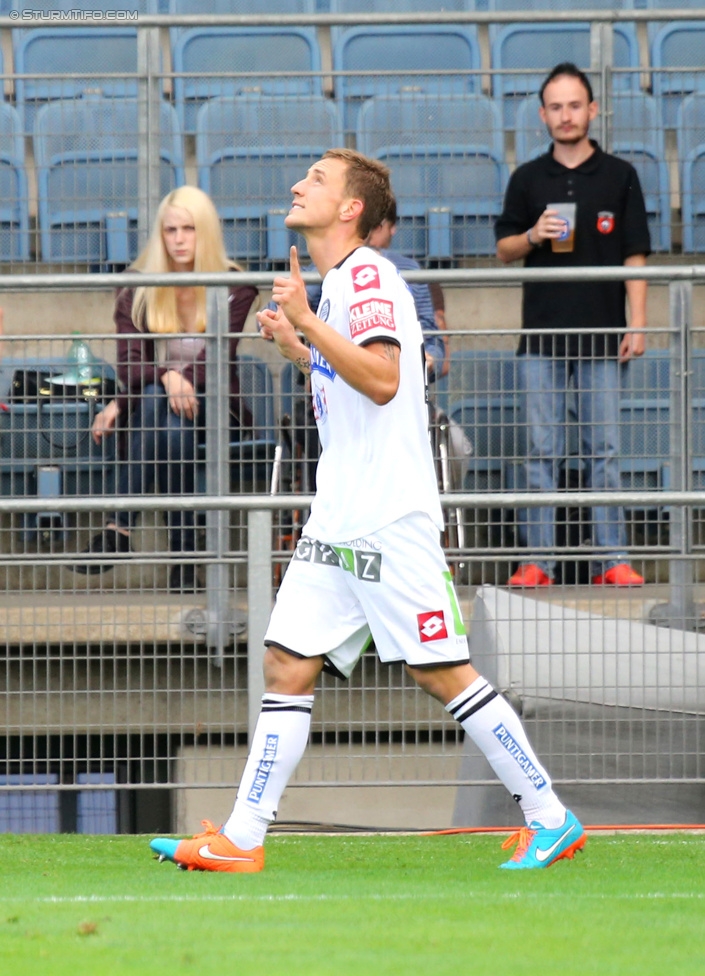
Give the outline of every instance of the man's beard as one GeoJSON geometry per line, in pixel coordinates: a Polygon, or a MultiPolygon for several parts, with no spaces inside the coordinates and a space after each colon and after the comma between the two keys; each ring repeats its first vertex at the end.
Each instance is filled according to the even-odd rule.
{"type": "Polygon", "coordinates": [[[579,130],[573,135],[567,137],[561,138],[559,130],[557,135],[553,133],[548,126],[547,129],[549,135],[553,142],[565,145],[573,145],[582,141],[589,134],[589,126],[586,126],[583,130],[579,130]]]}

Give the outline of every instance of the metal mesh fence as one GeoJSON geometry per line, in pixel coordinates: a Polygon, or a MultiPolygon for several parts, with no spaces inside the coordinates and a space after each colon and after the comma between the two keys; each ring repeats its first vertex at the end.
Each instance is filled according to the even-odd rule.
{"type": "MultiPolygon", "coordinates": [[[[92,424],[113,391],[114,339],[92,336],[89,383],[71,385],[76,337],[5,338],[1,414],[3,488],[10,510],[2,518],[2,741],[3,829],[147,829],[159,816],[188,830],[203,789],[233,788],[242,766],[257,696],[260,649],[253,641],[252,617],[265,616],[307,512],[305,502],[318,445],[306,406],[306,392],[271,361],[262,341],[250,332],[237,349],[243,396],[259,421],[259,455],[239,449],[254,430],[232,432],[225,440],[228,509],[199,511],[198,493],[208,499],[205,476],[207,439],[218,432],[205,422],[200,452],[178,437],[156,463],[146,463],[142,495],[124,474],[137,464],[129,440],[92,440],[92,424]],[[130,551],[86,550],[121,515],[120,484],[136,517],[130,524],[130,551]],[[263,531],[247,532],[246,493],[263,500],[269,492],[296,493],[294,503],[281,502],[263,531]],[[157,471],[159,464],[193,472],[193,491],[175,495],[157,471]],[[252,580],[255,546],[266,546],[264,602],[257,605],[252,580]],[[267,380],[247,383],[248,371],[267,380]]],[[[624,508],[628,559],[646,576],[646,588],[620,591],[590,584],[594,563],[606,554],[592,536],[591,509],[584,507],[585,450],[577,417],[570,410],[572,380],[568,379],[566,455],[552,458],[561,474],[555,520],[555,585],[541,592],[505,589],[508,577],[527,556],[526,517],[545,496],[526,488],[526,421],[513,334],[453,333],[448,375],[432,387],[432,434],[440,488],[447,502],[446,547],[465,619],[470,621],[473,659],[523,711],[528,730],[557,781],[565,784],[696,784],[700,782],[700,617],[697,596],[700,506],[660,505],[653,489],[669,489],[669,469],[685,457],[690,489],[699,471],[699,332],[692,332],[692,371],[676,369],[676,347],[652,350],[622,374],[618,400],[621,441],[619,491],[650,490],[649,501],[624,508]],[[688,405],[689,438],[674,413],[682,401],[688,405]]],[[[317,698],[309,750],[292,783],[291,817],[309,809],[301,791],[446,787],[445,820],[487,822],[506,819],[489,785],[492,778],[444,710],[417,690],[399,666],[384,667],[371,652],[346,684],[324,677],[317,698]],[[463,799],[469,785],[489,791],[490,799],[463,799]]],[[[143,438],[159,429],[135,418],[131,430],[143,438]]],[[[216,338],[207,334],[205,358],[217,356],[216,338]]]]}
{"type": "MultiPolygon", "coordinates": [[[[194,826],[192,794],[236,784],[257,703],[258,654],[251,618],[265,614],[306,514],[305,501],[273,511],[259,591],[253,587],[253,535],[237,498],[312,491],[317,448],[304,386],[248,328],[235,354],[209,332],[204,356],[216,380],[205,393],[202,425],[187,445],[183,432],[143,474],[145,495],[130,533],[130,554],[83,553],[119,510],[108,507],[129,467],[125,434],[95,442],[91,429],[117,378],[110,295],[86,318],[79,300],[64,291],[42,320],[6,321],[0,390],[0,486],[11,504],[0,514],[0,829],[110,831],[194,826]],[[246,432],[215,423],[227,400],[222,366],[234,366],[254,420],[246,432]],[[75,370],[65,306],[69,303],[94,356],[89,384],[56,382],[75,370]],[[225,509],[198,506],[198,494],[236,501],[225,509]],[[65,502],[89,498],[91,510],[70,511],[65,502]],[[185,497],[167,478],[177,469],[185,497]]],[[[161,196],[184,181],[200,185],[217,201],[230,255],[253,270],[283,267],[292,240],[283,223],[292,184],[325,148],[345,142],[388,161],[401,210],[396,248],[432,268],[494,264],[493,226],[511,168],[547,146],[537,119],[537,84],[558,56],[533,57],[539,41],[518,43],[533,60],[501,64],[494,55],[515,38],[505,24],[482,21],[419,37],[405,25],[396,62],[393,39],[380,28],[369,60],[343,61],[365,35],[350,24],[291,25],[298,46],[282,47],[274,25],[251,27],[235,71],[230,36],[163,24],[155,46],[140,49],[142,28],[125,25],[129,62],[85,61],[78,80],[42,53],[32,64],[18,28],[5,26],[0,180],[4,180],[0,263],[9,272],[121,270],[138,254],[161,196]],[[419,60],[402,58],[418,40],[419,60]]],[[[523,712],[530,736],[555,779],[570,787],[609,784],[688,786],[702,784],[702,640],[697,599],[703,504],[635,500],[623,508],[628,558],[647,580],[645,589],[616,591],[590,585],[595,560],[603,554],[593,538],[590,508],[559,497],[555,517],[555,585],[537,594],[506,591],[504,585],[527,553],[526,524],[537,499],[526,484],[527,429],[513,331],[465,314],[451,323],[449,371],[433,387],[432,433],[440,487],[448,494],[446,548],[477,660],[523,712]]],[[[492,778],[444,711],[416,690],[400,667],[383,667],[369,654],[346,685],[324,677],[314,713],[311,747],[294,780],[289,816],[308,807],[295,797],[333,787],[421,790],[446,785],[445,822],[496,822],[509,815],[477,791],[492,778]]],[[[656,38],[665,25],[640,20],[615,34],[613,56],[596,58],[588,26],[575,59],[589,70],[603,108],[596,134],[604,147],[634,162],[644,186],[654,251],[685,262],[702,253],[702,66],[698,55],[663,67],[655,62],[656,38]]],[[[651,349],[618,380],[619,488],[625,492],[702,489],[702,334],[689,330],[687,350],[673,344],[667,314],[650,336],[651,349]]],[[[586,448],[573,390],[568,383],[565,451],[554,457],[559,489],[586,490],[586,448]]],[[[364,823],[372,817],[347,799],[342,808],[364,823]]],[[[145,438],[159,427],[143,419],[135,427],[145,438]]],[[[117,28],[105,28],[117,51],[117,28]]]]}

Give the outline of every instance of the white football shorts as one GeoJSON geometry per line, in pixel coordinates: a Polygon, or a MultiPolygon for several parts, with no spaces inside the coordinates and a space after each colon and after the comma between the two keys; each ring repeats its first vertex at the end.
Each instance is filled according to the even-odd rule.
{"type": "Polygon", "coordinates": [[[324,656],[326,670],[340,677],[349,678],[359,658],[373,640],[381,662],[403,661],[418,668],[468,663],[469,655],[466,633],[452,579],[441,548],[438,530],[428,515],[414,512],[368,536],[333,545],[302,537],[283,578],[265,637],[266,646],[274,644],[300,657],[324,656]]]}

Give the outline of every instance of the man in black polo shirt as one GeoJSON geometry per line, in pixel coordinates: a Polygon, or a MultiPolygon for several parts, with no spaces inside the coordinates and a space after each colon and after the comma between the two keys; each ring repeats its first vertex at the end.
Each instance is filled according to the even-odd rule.
{"type": "MultiPolygon", "coordinates": [[[[578,280],[566,282],[524,283],[522,313],[524,329],[551,331],[522,335],[518,352],[527,427],[527,489],[554,491],[557,486],[559,464],[566,454],[566,390],[571,377],[577,396],[582,455],[588,485],[594,489],[619,490],[619,365],[645,352],[646,281],[613,282],[578,280]],[[591,329],[590,334],[566,334],[565,329],[591,329]],[[625,296],[631,312],[628,328],[625,313],[625,296]],[[621,329],[623,333],[604,334],[603,329],[621,329]]],[[[508,183],[503,211],[496,224],[497,255],[504,264],[524,258],[526,267],[643,266],[651,249],[642,190],[632,165],[604,152],[588,135],[589,125],[599,112],[588,78],[574,65],[566,62],[553,69],[541,87],[539,113],[554,143],[549,152],[517,168],[508,183]],[[556,253],[551,242],[564,238],[565,224],[551,204],[577,204],[573,251],[556,253]]],[[[594,583],[621,586],[641,586],[643,579],[627,562],[624,519],[622,509],[598,505],[592,511],[593,543],[600,552],[590,571],[594,583]]],[[[510,578],[509,586],[530,587],[551,585],[554,576],[555,508],[528,508],[525,541],[533,557],[510,578]]]]}

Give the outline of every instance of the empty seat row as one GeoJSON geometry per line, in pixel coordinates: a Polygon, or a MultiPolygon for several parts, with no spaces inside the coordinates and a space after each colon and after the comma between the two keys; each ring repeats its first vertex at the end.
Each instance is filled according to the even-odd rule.
{"type": "MultiPolygon", "coordinates": [[[[183,131],[194,132],[196,112],[206,98],[257,90],[264,94],[323,94],[322,54],[315,27],[270,27],[214,27],[172,28],[171,33],[174,98],[183,131]]],[[[336,96],[344,106],[344,125],[347,133],[355,130],[360,102],[373,95],[411,87],[425,91],[480,93],[482,64],[477,28],[473,25],[431,24],[423,25],[337,27],[333,29],[332,64],[336,96]]],[[[107,94],[135,97],[137,90],[137,28],[129,24],[117,27],[75,26],[51,29],[40,21],[27,21],[30,26],[12,30],[16,102],[22,116],[24,133],[31,133],[35,110],[47,99],[73,97],[86,87],[99,87],[107,94]]],[[[591,62],[591,28],[588,22],[531,23],[490,26],[493,95],[503,100],[505,125],[513,126],[515,100],[538,90],[542,77],[557,62],[569,59],[587,70],[591,62]]],[[[705,90],[705,20],[656,24],[651,44],[652,91],[661,101],[665,125],[673,125],[681,98],[690,92],[705,90]]],[[[613,86],[616,91],[638,91],[641,83],[639,47],[634,23],[620,22],[614,24],[614,61],[613,86]]],[[[172,2],[170,13],[204,12],[198,4],[172,2]]],[[[272,7],[296,14],[311,12],[311,2],[272,7]]],[[[243,4],[222,2],[216,12],[244,12],[243,4]]],[[[152,11],[157,0],[141,0],[133,9],[152,11]]],[[[499,4],[499,0],[490,0],[489,9],[521,9],[499,4]]],[[[68,0],[61,0],[58,8],[74,9],[68,0]]],[[[17,1],[17,9],[38,7],[17,1]]],[[[117,6],[105,0],[97,9],[117,6]]],[[[50,11],[58,5],[43,4],[50,11]]]]}
{"type": "MultiPolygon", "coordinates": [[[[493,224],[501,208],[508,175],[500,110],[496,102],[483,95],[408,95],[374,97],[365,103],[358,119],[357,144],[362,151],[389,164],[399,204],[398,249],[419,258],[438,260],[494,253],[493,224]]],[[[286,260],[292,237],[284,225],[292,185],[327,148],[343,144],[342,119],[334,102],[319,96],[299,97],[246,96],[210,99],[199,110],[196,141],[198,184],[214,198],[223,218],[229,252],[254,264],[286,260]]],[[[34,141],[41,254],[44,261],[124,265],[135,256],[139,174],[138,105],[135,99],[114,99],[94,95],[45,105],[37,115],[34,141]]],[[[613,150],[634,163],[642,182],[655,250],[670,250],[670,192],[661,131],[652,97],[632,94],[614,98],[613,150]]],[[[26,260],[29,255],[28,193],[21,124],[16,110],[0,102],[1,260],[26,260]]],[[[705,250],[705,94],[688,97],[680,114],[679,155],[682,161],[683,242],[685,251],[705,250]]],[[[160,195],[185,181],[183,139],[174,108],[161,101],[158,127],[160,195]]],[[[537,108],[534,97],[519,106],[516,151],[520,163],[546,150],[546,136],[536,124],[537,108]]]]}

